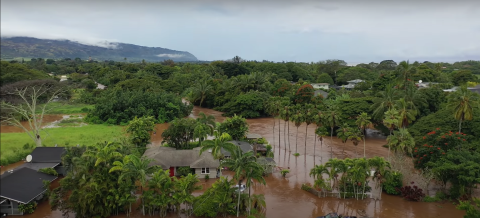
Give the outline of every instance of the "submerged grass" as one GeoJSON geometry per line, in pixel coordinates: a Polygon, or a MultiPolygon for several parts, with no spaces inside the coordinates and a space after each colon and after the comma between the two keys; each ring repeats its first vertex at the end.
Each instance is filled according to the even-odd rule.
{"type": "MultiPolygon", "coordinates": [[[[69,114],[86,113],[93,109],[95,105],[82,104],[74,103],[56,102],[52,102],[46,107],[49,108],[54,108],[46,113],[49,114],[69,114]]],[[[42,112],[39,110],[37,110],[37,112],[42,112]]],[[[44,106],[42,105],[41,105],[39,106],[44,106]]]]}
{"type": "MultiPolygon", "coordinates": [[[[123,135],[123,127],[119,126],[93,125],[85,125],[87,126],[75,127],[66,127],[45,129],[41,132],[42,142],[43,146],[51,147],[56,145],[61,146],[76,146],[77,144],[84,145],[91,145],[100,142],[111,141],[123,135]]],[[[19,161],[31,152],[35,147],[34,142],[26,133],[22,132],[23,133],[0,133],[0,140],[1,145],[0,150],[1,153],[0,160],[1,165],[5,165],[19,161]],[[24,147],[27,143],[31,144],[31,147],[24,147]]]]}

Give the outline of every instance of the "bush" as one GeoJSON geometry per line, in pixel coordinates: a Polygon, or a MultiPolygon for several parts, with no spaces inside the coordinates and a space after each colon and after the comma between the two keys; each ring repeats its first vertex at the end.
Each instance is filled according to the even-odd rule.
{"type": "Polygon", "coordinates": [[[24,204],[19,204],[19,208],[18,206],[19,211],[20,211],[25,214],[30,214],[34,212],[37,206],[37,203],[35,202],[30,202],[32,203],[24,204]]]}
{"type": "Polygon", "coordinates": [[[399,172],[392,172],[386,179],[386,180],[383,184],[383,191],[384,191],[388,194],[395,195],[399,195],[400,193],[400,192],[396,190],[399,189],[402,187],[402,174],[399,172]]]}
{"type": "Polygon", "coordinates": [[[58,173],[52,168],[41,168],[43,169],[39,169],[38,171],[43,173],[51,175],[58,176],[58,173]]]}
{"type": "Polygon", "coordinates": [[[285,179],[286,175],[287,174],[290,172],[288,169],[284,169],[280,171],[281,174],[285,179]]]}
{"type": "Polygon", "coordinates": [[[192,171],[190,167],[186,166],[182,167],[180,167],[177,169],[177,173],[181,176],[186,176],[191,173],[193,173],[190,171],[192,171]]]}
{"type": "Polygon", "coordinates": [[[410,201],[420,201],[425,197],[425,193],[424,195],[423,190],[414,185],[414,182],[410,182],[413,186],[406,186],[402,188],[398,189],[397,187],[397,191],[400,192],[401,196],[406,199],[410,201]]]}
{"type": "Polygon", "coordinates": [[[235,140],[239,140],[244,139],[249,129],[248,122],[247,124],[246,119],[241,116],[236,115],[231,118],[229,118],[225,119],[218,127],[221,133],[227,133],[235,140]]]}

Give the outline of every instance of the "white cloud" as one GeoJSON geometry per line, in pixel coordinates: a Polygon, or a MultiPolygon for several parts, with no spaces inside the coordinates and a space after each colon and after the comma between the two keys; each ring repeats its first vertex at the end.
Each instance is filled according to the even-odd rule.
{"type": "Polygon", "coordinates": [[[175,58],[179,58],[185,56],[182,54],[159,54],[155,56],[162,57],[175,58]]]}

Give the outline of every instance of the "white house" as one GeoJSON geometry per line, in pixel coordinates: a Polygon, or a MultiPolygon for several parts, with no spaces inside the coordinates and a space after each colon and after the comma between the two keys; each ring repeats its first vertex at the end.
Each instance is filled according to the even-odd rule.
{"type": "Polygon", "coordinates": [[[357,84],[363,82],[364,82],[364,80],[356,79],[357,80],[346,81],[349,83],[346,85],[341,86],[346,89],[353,89],[356,85],[357,84]]]}
{"type": "Polygon", "coordinates": [[[313,83],[311,84],[314,89],[326,89],[328,90],[329,88],[329,84],[327,83],[313,83]]]}

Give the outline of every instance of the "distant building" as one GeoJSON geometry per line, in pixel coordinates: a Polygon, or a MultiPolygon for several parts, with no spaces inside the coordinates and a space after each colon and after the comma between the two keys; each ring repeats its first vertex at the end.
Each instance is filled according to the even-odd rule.
{"type": "Polygon", "coordinates": [[[311,84],[314,89],[326,89],[328,90],[329,88],[329,84],[327,83],[313,83],[311,84]]]}
{"type": "Polygon", "coordinates": [[[423,88],[427,88],[431,86],[431,85],[440,84],[436,82],[420,82],[419,80],[419,83],[415,83],[415,84],[419,89],[423,88]]]}
{"type": "Polygon", "coordinates": [[[449,89],[445,89],[442,91],[447,92],[453,92],[457,91],[459,87],[453,87],[449,89]]]}
{"type": "Polygon", "coordinates": [[[342,88],[344,88],[348,90],[352,89],[359,83],[364,82],[364,80],[357,79],[355,80],[347,81],[348,83],[347,85],[343,85],[342,88]]]}
{"type": "Polygon", "coordinates": [[[314,96],[322,95],[325,100],[328,96],[328,93],[322,90],[317,90],[314,92],[314,96]]]}
{"type": "Polygon", "coordinates": [[[468,87],[469,90],[476,93],[480,94],[480,84],[474,87],[468,87]]]}

